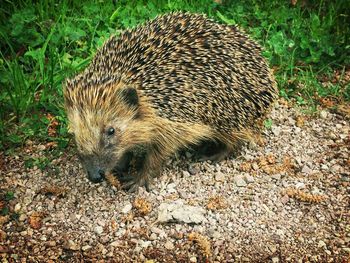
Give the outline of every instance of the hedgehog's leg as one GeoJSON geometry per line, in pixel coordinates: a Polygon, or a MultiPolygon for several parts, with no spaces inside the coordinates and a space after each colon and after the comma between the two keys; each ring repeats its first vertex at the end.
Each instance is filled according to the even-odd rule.
{"type": "Polygon", "coordinates": [[[136,160],[137,166],[135,168],[135,172],[131,172],[130,176],[119,178],[122,183],[122,188],[131,192],[135,192],[139,186],[145,186],[146,190],[150,192],[150,182],[152,178],[156,177],[160,173],[162,165],[167,155],[160,151],[156,145],[151,145],[147,150],[142,156],[136,160]]]}
{"type": "Polygon", "coordinates": [[[149,184],[151,179],[159,175],[161,171],[162,165],[167,158],[177,152],[181,148],[186,148],[193,144],[197,144],[201,141],[208,140],[213,137],[215,132],[208,126],[200,124],[179,123],[161,119],[157,119],[153,127],[153,137],[144,142],[147,145],[145,154],[140,166],[136,173],[128,178],[122,187],[130,191],[135,191],[140,186],[146,186],[146,189],[149,188],[149,184]]]}
{"type": "Polygon", "coordinates": [[[215,162],[219,162],[226,158],[231,152],[231,150],[226,144],[221,141],[217,140],[207,140],[203,141],[198,145],[194,147],[199,160],[199,161],[203,161],[210,160],[215,162]]]}

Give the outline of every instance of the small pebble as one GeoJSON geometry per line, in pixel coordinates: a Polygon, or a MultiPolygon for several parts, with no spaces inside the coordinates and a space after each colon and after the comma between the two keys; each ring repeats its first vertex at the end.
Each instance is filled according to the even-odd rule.
{"type": "Polygon", "coordinates": [[[26,220],[27,218],[28,217],[24,214],[21,214],[19,217],[19,221],[22,222],[26,220]]]}
{"type": "Polygon", "coordinates": [[[70,240],[69,239],[65,245],[65,248],[71,250],[76,251],[80,249],[79,245],[74,242],[75,241],[70,240]]]}
{"type": "Polygon", "coordinates": [[[103,227],[101,226],[97,226],[94,228],[94,232],[99,235],[103,233],[103,227]]]}
{"type": "Polygon", "coordinates": [[[190,262],[196,263],[197,262],[197,258],[195,257],[190,257],[189,261],[190,259],[190,262]]]}
{"type": "Polygon", "coordinates": [[[326,247],[326,243],[322,240],[321,239],[318,243],[318,247],[326,247]]]}
{"type": "Polygon", "coordinates": [[[298,189],[305,189],[305,184],[303,182],[299,182],[297,183],[296,183],[295,187],[298,189]]]}
{"type": "Polygon", "coordinates": [[[239,187],[245,187],[247,184],[243,178],[242,176],[238,175],[234,176],[234,178],[235,184],[239,187]]]}
{"type": "Polygon", "coordinates": [[[320,112],[320,117],[323,119],[327,119],[328,114],[327,111],[323,110],[321,111],[320,112]]]}
{"type": "Polygon", "coordinates": [[[255,181],[254,177],[250,175],[246,175],[245,178],[246,182],[249,183],[253,183],[255,181]]]}
{"type": "Polygon", "coordinates": [[[222,237],[223,236],[222,233],[218,232],[219,231],[214,231],[212,235],[213,238],[218,239],[222,237]]]}
{"type": "Polygon", "coordinates": [[[191,166],[188,168],[188,172],[192,175],[195,175],[199,173],[200,171],[200,169],[196,166],[191,166]]]}
{"type": "Polygon", "coordinates": [[[219,182],[224,182],[226,178],[226,176],[221,172],[217,172],[215,175],[215,180],[219,182]]]}
{"type": "Polygon", "coordinates": [[[48,241],[47,244],[49,247],[55,247],[56,246],[56,242],[54,241],[48,241]]]}
{"type": "Polygon", "coordinates": [[[14,210],[17,214],[21,209],[21,204],[19,203],[17,203],[14,208],[14,210]]]}
{"type": "Polygon", "coordinates": [[[157,239],[157,235],[154,233],[152,233],[149,238],[149,239],[153,241],[157,239]]]}
{"type": "Polygon", "coordinates": [[[182,173],[184,178],[186,178],[190,177],[191,174],[187,171],[183,171],[182,173]]]}
{"type": "Polygon", "coordinates": [[[125,205],[121,211],[123,214],[126,214],[130,212],[132,208],[132,204],[130,203],[129,203],[125,205]]]}
{"type": "Polygon", "coordinates": [[[171,241],[167,241],[164,245],[165,248],[169,250],[173,250],[174,249],[174,245],[171,241]]]}
{"type": "Polygon", "coordinates": [[[301,171],[302,173],[307,174],[311,174],[312,173],[312,169],[311,169],[306,165],[304,165],[301,171]]]}
{"type": "Polygon", "coordinates": [[[346,247],[342,248],[343,251],[349,254],[350,254],[350,247],[346,247]]]}
{"type": "Polygon", "coordinates": [[[281,178],[281,174],[277,173],[279,174],[276,174],[272,175],[272,178],[277,181],[279,181],[281,178]]]}

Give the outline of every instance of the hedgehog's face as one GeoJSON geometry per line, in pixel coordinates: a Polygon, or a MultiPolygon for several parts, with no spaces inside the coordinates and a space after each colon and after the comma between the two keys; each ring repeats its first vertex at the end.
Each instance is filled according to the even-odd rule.
{"type": "Polygon", "coordinates": [[[126,135],[129,134],[129,130],[137,120],[138,108],[138,98],[136,89],[123,87],[122,89],[116,91],[112,94],[108,95],[113,97],[107,101],[95,103],[98,98],[88,99],[78,104],[67,102],[69,94],[65,94],[66,100],[66,107],[68,118],[70,131],[74,134],[79,156],[83,166],[87,173],[89,180],[95,183],[100,182],[104,177],[106,173],[109,173],[119,167],[126,165],[123,156],[126,152],[126,135]],[[107,105],[102,103],[108,103],[107,105]]]}

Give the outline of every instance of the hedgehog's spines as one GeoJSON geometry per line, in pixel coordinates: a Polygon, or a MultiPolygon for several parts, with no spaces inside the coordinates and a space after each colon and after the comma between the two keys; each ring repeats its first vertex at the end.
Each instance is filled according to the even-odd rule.
{"type": "MultiPolygon", "coordinates": [[[[184,147],[205,140],[219,141],[232,150],[237,141],[248,140],[253,137],[252,133],[259,129],[258,120],[264,116],[277,96],[276,84],[265,59],[261,55],[261,47],[237,27],[217,23],[203,15],[177,12],[157,17],[141,26],[127,30],[117,37],[112,35],[97,52],[90,65],[83,72],[67,82],[64,93],[69,121],[75,123],[75,134],[79,142],[88,146],[88,151],[103,152],[95,149],[100,143],[98,135],[108,125],[119,126],[120,136],[115,155],[120,157],[121,153],[129,147],[133,147],[138,143],[148,145],[150,154],[163,154],[164,158],[180,147],[184,147]],[[127,87],[135,89],[138,100],[138,109],[123,99],[120,92],[127,87]]],[[[151,155],[150,159],[161,161],[159,157],[151,155]]],[[[155,166],[149,163],[146,167],[155,166]]]]}

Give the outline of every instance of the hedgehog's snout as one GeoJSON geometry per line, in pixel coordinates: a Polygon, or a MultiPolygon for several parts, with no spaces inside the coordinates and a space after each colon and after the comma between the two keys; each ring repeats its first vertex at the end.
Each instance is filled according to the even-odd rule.
{"type": "Polygon", "coordinates": [[[105,177],[105,171],[103,169],[97,168],[98,169],[94,169],[94,171],[90,171],[86,172],[88,173],[88,179],[93,183],[100,183],[105,177]]]}

